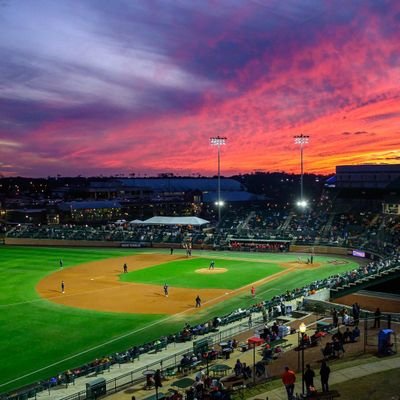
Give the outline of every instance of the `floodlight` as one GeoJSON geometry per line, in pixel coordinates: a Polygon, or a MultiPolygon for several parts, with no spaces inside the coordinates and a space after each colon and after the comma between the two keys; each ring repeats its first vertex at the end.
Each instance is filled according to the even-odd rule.
{"type": "Polygon", "coordinates": [[[225,137],[215,136],[217,137],[211,137],[210,139],[210,143],[212,146],[216,146],[218,150],[218,201],[214,204],[218,206],[218,222],[220,222],[221,218],[221,206],[223,206],[223,201],[221,201],[221,197],[220,176],[220,148],[221,146],[226,144],[227,138],[225,137]]]}

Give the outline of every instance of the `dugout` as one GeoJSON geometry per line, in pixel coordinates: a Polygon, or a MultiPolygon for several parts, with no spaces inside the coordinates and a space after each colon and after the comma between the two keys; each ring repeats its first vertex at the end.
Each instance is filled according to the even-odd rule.
{"type": "Polygon", "coordinates": [[[98,378],[90,382],[86,383],[86,397],[89,399],[96,399],[101,396],[106,394],[106,380],[103,378],[98,378]]]}
{"type": "Polygon", "coordinates": [[[268,252],[279,253],[288,252],[290,249],[290,240],[268,239],[258,239],[236,238],[229,238],[229,249],[231,250],[253,252],[268,252]]]}

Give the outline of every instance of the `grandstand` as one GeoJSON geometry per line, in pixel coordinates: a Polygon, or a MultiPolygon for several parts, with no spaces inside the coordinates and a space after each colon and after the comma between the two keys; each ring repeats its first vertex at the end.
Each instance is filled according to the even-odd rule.
{"type": "MultiPolygon", "coordinates": [[[[373,187],[359,186],[355,184],[332,187],[332,181],[312,200],[310,209],[298,209],[289,202],[269,199],[246,191],[242,184],[234,180],[225,180],[224,191],[231,200],[223,210],[221,222],[216,221],[212,193],[207,192],[215,182],[211,180],[191,179],[180,183],[179,179],[153,180],[137,180],[89,184],[88,196],[94,199],[60,201],[46,208],[40,203],[40,214],[47,213],[52,216],[56,213],[61,224],[47,223],[55,220],[43,215],[43,222],[10,224],[11,220],[4,223],[5,243],[11,245],[52,245],[118,247],[165,247],[191,249],[278,253],[337,254],[358,258],[360,266],[352,270],[315,280],[304,286],[265,298],[242,312],[215,316],[227,325],[254,313],[259,319],[262,308],[274,311],[283,302],[293,302],[292,307],[298,307],[309,295],[326,291],[330,300],[346,302],[346,297],[358,292],[400,277],[400,220],[399,205],[396,199],[395,181],[373,187]],[[148,219],[143,218],[150,208],[153,201],[156,205],[148,219]],[[123,198],[114,198],[115,193],[121,194],[121,187],[125,190],[123,198]]],[[[185,342],[182,331],[172,335],[131,348],[124,353],[108,354],[101,363],[97,360],[73,371],[75,377],[102,372],[114,365],[131,362],[141,355],[158,351],[171,343],[185,342]]],[[[51,383],[44,381],[33,391],[47,389],[51,383]]],[[[198,326],[188,326],[189,336],[192,340],[198,326]]],[[[57,385],[69,383],[66,371],[57,385]]],[[[204,333],[211,333],[210,326],[204,324],[204,333]]],[[[394,298],[386,295],[387,302],[394,298]]],[[[366,307],[364,311],[374,311],[366,307]]]]}

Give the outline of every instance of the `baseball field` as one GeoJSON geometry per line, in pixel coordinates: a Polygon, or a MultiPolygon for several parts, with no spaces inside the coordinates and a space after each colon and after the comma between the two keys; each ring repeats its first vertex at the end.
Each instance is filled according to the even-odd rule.
{"type": "Polygon", "coordinates": [[[183,252],[175,251],[172,256],[168,250],[153,250],[15,247],[1,246],[0,254],[0,394],[78,366],[102,356],[153,340],[165,335],[179,331],[185,322],[194,323],[204,322],[215,316],[226,314],[240,307],[244,308],[315,280],[358,267],[357,263],[350,259],[331,256],[315,256],[313,265],[305,263],[307,255],[284,254],[193,251],[193,257],[187,258],[183,252]],[[202,301],[202,306],[195,309],[195,299],[198,295],[202,301]],[[163,286],[168,283],[168,297],[164,295],[163,286]],[[256,297],[252,297],[250,290],[253,285],[256,289],[256,297]],[[215,263],[215,269],[208,269],[212,259],[215,263]],[[127,274],[122,270],[126,262],[127,274]],[[64,294],[61,290],[64,281],[64,294]]]}

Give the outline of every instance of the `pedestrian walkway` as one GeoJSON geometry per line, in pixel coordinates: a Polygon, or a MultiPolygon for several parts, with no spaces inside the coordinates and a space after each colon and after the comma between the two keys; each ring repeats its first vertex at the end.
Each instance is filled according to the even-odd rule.
{"type": "MultiPolygon", "coordinates": [[[[351,367],[336,371],[331,372],[329,380],[329,386],[341,383],[350,380],[358,378],[376,373],[398,368],[400,368],[400,357],[390,357],[380,361],[372,362],[351,367]]],[[[275,400],[287,400],[287,395],[284,386],[282,386],[274,390],[263,393],[250,398],[250,400],[264,399],[275,400]]],[[[296,381],[295,392],[301,392],[301,374],[296,374],[296,381]]],[[[318,373],[316,377],[315,381],[319,384],[318,373]]],[[[320,390],[320,386],[316,385],[318,390],[320,390]]]]}

